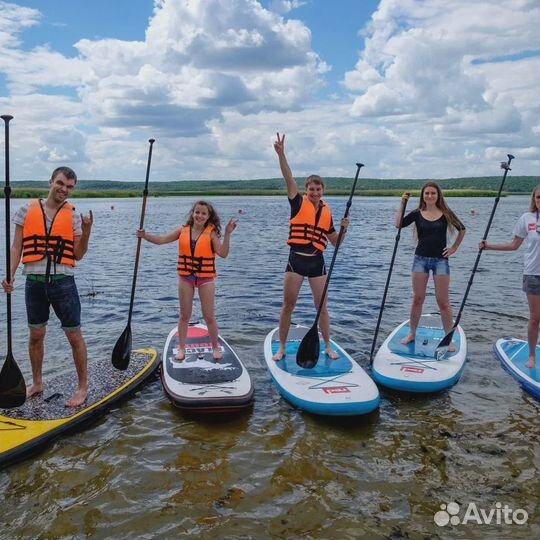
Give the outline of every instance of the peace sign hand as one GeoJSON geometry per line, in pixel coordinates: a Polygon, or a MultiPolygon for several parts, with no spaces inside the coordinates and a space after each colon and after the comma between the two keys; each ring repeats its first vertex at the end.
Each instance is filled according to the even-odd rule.
{"type": "Polygon", "coordinates": [[[285,134],[283,134],[280,140],[280,135],[278,131],[277,135],[277,139],[274,143],[274,148],[278,156],[283,156],[285,152],[285,134]]]}

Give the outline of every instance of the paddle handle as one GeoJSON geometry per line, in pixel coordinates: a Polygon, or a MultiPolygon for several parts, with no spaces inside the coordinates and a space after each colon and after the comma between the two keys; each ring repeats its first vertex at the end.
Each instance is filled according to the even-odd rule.
{"type": "MultiPolygon", "coordinates": [[[[143,229],[146,209],[148,191],[148,187],[151,163],[153,146],[155,139],[149,139],[149,149],[148,153],[146,173],[144,190],[143,191],[143,197],[139,229],[143,229]]],[[[141,250],[142,238],[137,238],[137,244],[135,262],[134,267],[131,292],[127,326],[129,327],[131,323],[134,301],[140,255],[141,250]]]]}
{"type": "MultiPolygon", "coordinates": [[[[5,227],[6,233],[5,237],[6,247],[6,281],[11,281],[11,254],[10,243],[11,239],[10,226],[10,198],[11,194],[10,177],[9,137],[9,123],[14,117],[10,115],[2,115],[1,117],[4,122],[5,132],[5,185],[4,189],[5,201],[5,227]]],[[[8,355],[12,354],[12,332],[11,309],[11,294],[6,294],[7,318],[7,337],[8,355]]]]}
{"type": "MultiPolygon", "coordinates": [[[[319,320],[327,293],[337,254],[344,234],[344,228],[340,224],[340,228],[328,273],[326,279],[325,284],[316,316],[313,326],[316,327],[319,320]]],[[[348,217],[360,171],[364,164],[360,163],[356,163],[357,169],[354,181],[351,190],[349,198],[346,205],[346,209],[343,218],[344,220],[348,217]]]]}
{"type": "MultiPolygon", "coordinates": [[[[498,193],[495,199],[482,241],[486,241],[491,227],[495,212],[499,202],[501,193],[508,173],[511,169],[510,167],[511,161],[516,158],[512,154],[507,154],[508,159],[507,162],[502,162],[500,167],[504,169],[503,177],[499,187],[498,193]]],[[[468,283],[467,287],[462,300],[460,308],[455,320],[453,328],[455,330],[459,324],[467,299],[470,290],[472,286],[473,280],[478,267],[481,256],[483,250],[479,248],[476,258],[468,283]]]]}
{"type": "Polygon", "coordinates": [[[394,246],[389,269],[380,308],[377,322],[370,353],[370,364],[373,364],[373,355],[376,345],[379,330],[386,299],[397,251],[398,245],[399,244],[405,211],[408,203],[408,198],[402,199],[401,220],[396,234],[394,246]]]}

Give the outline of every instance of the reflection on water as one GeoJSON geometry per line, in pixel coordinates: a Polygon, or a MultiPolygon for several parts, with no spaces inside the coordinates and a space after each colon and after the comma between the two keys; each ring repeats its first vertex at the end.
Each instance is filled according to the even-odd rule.
{"type": "MultiPolygon", "coordinates": [[[[245,209],[233,238],[230,258],[218,262],[217,312],[222,334],[243,359],[256,385],[255,409],[230,420],[207,421],[181,415],[166,399],[157,381],[86,430],[59,440],[42,454],[0,473],[0,488],[4,496],[0,521],[0,538],[294,538],[533,538],[539,535],[540,405],[521,390],[493,357],[492,344],[500,336],[525,337],[527,309],[521,290],[522,253],[484,253],[461,322],[469,341],[469,359],[460,383],[450,391],[430,396],[401,395],[382,390],[381,410],[365,418],[343,419],[321,418],[298,412],[280,398],[263,366],[263,340],[268,331],[277,325],[282,296],[282,273],[285,266],[288,206],[284,198],[224,197],[214,199],[224,221],[245,209]],[[441,504],[454,501],[466,506],[470,501],[489,511],[497,502],[529,511],[529,525],[466,525],[439,527],[432,521],[441,504]]],[[[335,338],[365,369],[396,233],[392,226],[398,199],[356,198],[352,205],[350,234],[339,253],[330,287],[330,307],[335,338]]],[[[94,210],[95,226],[88,255],[80,265],[77,278],[83,304],[83,322],[91,359],[107,357],[126,324],[140,206],[140,200],[76,200],[79,211],[94,210]]],[[[175,245],[157,246],[144,243],[132,327],[134,346],[161,348],[178,314],[175,245]]],[[[451,302],[457,311],[494,201],[490,199],[474,199],[475,216],[470,216],[471,199],[449,200],[469,230],[458,256],[452,259],[451,302]]],[[[403,232],[379,336],[379,342],[407,316],[411,297],[410,274],[414,244],[410,229],[403,232]]],[[[165,232],[183,223],[194,198],[150,199],[145,222],[148,231],[165,232]]],[[[74,376],[70,352],[54,318],[46,342],[45,375],[60,372],[74,376]]],[[[489,237],[494,241],[510,240],[513,223],[529,204],[525,197],[502,198],[489,237]]],[[[14,355],[28,378],[23,278],[19,276],[13,301],[14,355]]],[[[310,293],[305,285],[294,316],[295,322],[311,325],[315,315],[310,293]]],[[[329,199],[337,217],[345,211],[346,197],[329,199]]],[[[431,284],[425,311],[437,311],[431,284]]],[[[0,315],[1,328],[5,328],[5,308],[0,315]]],[[[24,201],[13,201],[13,212],[24,201]]],[[[3,329],[0,342],[6,349],[3,329]]]]}

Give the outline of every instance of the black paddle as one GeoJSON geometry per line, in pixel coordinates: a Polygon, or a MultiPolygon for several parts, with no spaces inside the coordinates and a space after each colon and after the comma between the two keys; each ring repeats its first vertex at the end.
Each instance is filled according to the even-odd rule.
{"type": "MultiPolygon", "coordinates": [[[[112,353],[112,363],[115,368],[121,370],[126,370],[129,364],[131,354],[132,344],[131,322],[134,300],[139,260],[140,256],[142,238],[138,238],[132,283],[130,304],[129,309],[127,326],[117,341],[112,353]]],[[[144,223],[150,169],[153,144],[156,139],[149,139],[149,150],[147,164],[145,184],[143,195],[140,223],[139,229],[143,229],[144,223]]]]}
{"type": "MultiPolygon", "coordinates": [[[[7,344],[8,348],[6,359],[0,372],[0,408],[12,408],[22,406],[26,399],[26,387],[24,379],[20,370],[12,354],[12,332],[11,309],[11,294],[6,294],[7,314],[7,344]]],[[[10,238],[10,196],[11,192],[10,181],[9,150],[9,122],[14,118],[10,115],[2,115],[5,125],[5,185],[4,189],[5,199],[6,255],[6,281],[11,281],[11,261],[10,238]]]]}
{"type": "MultiPolygon", "coordinates": [[[[440,361],[445,355],[452,340],[454,332],[459,324],[463,310],[465,306],[469,291],[472,285],[475,273],[479,264],[480,258],[483,250],[479,249],[467,287],[457,316],[455,320],[454,325],[451,330],[441,341],[435,351],[435,358],[440,361]]],[[[507,154],[508,158],[508,162],[501,162],[501,168],[505,171],[496,197],[494,203],[488,223],[482,240],[486,241],[499,200],[510,167],[511,161],[516,158],[512,154],[507,154]]]]}
{"type": "Polygon", "coordinates": [[[370,365],[373,365],[373,355],[376,345],[378,334],[386,299],[391,277],[394,263],[401,234],[403,219],[408,201],[408,199],[404,199],[402,202],[402,212],[400,224],[395,238],[395,242],[392,255],[389,269],[384,292],[382,299],[374,336],[370,353],[370,365]]]}
{"type": "MultiPolygon", "coordinates": [[[[336,258],[345,229],[341,226],[339,232],[330,267],[327,275],[325,284],[315,320],[311,329],[307,332],[299,346],[296,357],[296,362],[300,367],[310,369],[314,367],[318,361],[320,349],[320,344],[318,332],[318,323],[324,303],[336,258]]],[[[348,201],[343,219],[347,218],[348,216],[359,174],[360,170],[365,164],[357,163],[357,170],[348,201]]]]}

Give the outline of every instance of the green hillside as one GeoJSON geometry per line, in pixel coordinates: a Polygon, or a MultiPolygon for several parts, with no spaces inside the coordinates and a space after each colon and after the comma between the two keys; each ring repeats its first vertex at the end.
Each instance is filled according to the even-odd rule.
{"type": "MultiPolygon", "coordinates": [[[[270,195],[283,194],[285,190],[284,181],[279,177],[270,179],[210,181],[212,180],[150,182],[149,191],[150,196],[196,195],[270,195]]],[[[80,180],[73,197],[135,197],[140,195],[144,187],[144,182],[135,182],[96,180],[80,180]]],[[[497,192],[501,181],[501,176],[494,177],[454,178],[437,180],[447,195],[470,196],[490,196],[497,192]]],[[[406,190],[418,191],[426,180],[422,179],[385,179],[359,178],[357,185],[357,194],[379,196],[399,194],[406,190]]],[[[12,197],[32,197],[43,196],[47,191],[47,183],[43,181],[13,181],[12,186],[12,197]]],[[[508,176],[505,185],[505,193],[526,194],[531,192],[534,187],[540,183],[540,176],[508,176]]],[[[326,178],[326,194],[331,195],[348,194],[352,186],[353,178],[326,178]]]]}

